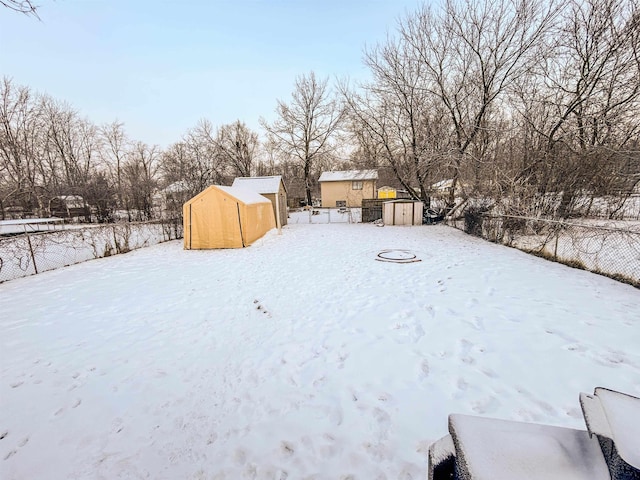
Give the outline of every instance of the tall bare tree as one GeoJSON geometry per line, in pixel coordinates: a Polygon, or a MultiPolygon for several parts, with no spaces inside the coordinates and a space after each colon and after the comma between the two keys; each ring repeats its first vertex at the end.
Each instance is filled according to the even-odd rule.
{"type": "Polygon", "coordinates": [[[336,147],[332,142],[333,136],[340,124],[343,110],[335,95],[328,89],[328,78],[323,80],[317,79],[315,73],[311,73],[296,78],[294,90],[289,103],[278,99],[276,111],[277,117],[271,124],[261,118],[261,124],[270,138],[283,154],[297,160],[303,166],[306,198],[308,204],[312,204],[312,170],[315,162],[331,152],[336,147]]]}
{"type": "Polygon", "coordinates": [[[9,206],[18,206],[27,211],[31,211],[35,208],[44,206],[35,189],[39,183],[38,169],[35,160],[42,130],[41,115],[38,98],[32,94],[29,88],[13,85],[12,81],[4,77],[0,87],[0,207],[4,219],[4,207],[9,206]]]}
{"type": "Polygon", "coordinates": [[[383,164],[389,165],[397,179],[413,198],[422,200],[426,206],[430,205],[429,189],[430,181],[434,179],[434,172],[443,142],[448,136],[443,134],[443,111],[423,86],[426,75],[422,63],[403,39],[389,38],[385,44],[366,51],[364,60],[373,75],[372,82],[360,86],[360,92],[349,90],[344,83],[340,88],[348,108],[349,129],[362,150],[367,150],[367,155],[381,159],[383,164]]]}
{"type": "Polygon", "coordinates": [[[441,102],[448,113],[454,144],[451,154],[452,160],[452,187],[448,205],[453,208],[455,201],[455,190],[459,183],[463,163],[470,147],[480,132],[489,125],[493,106],[514,80],[530,68],[531,56],[552,24],[558,10],[551,3],[540,0],[447,0],[438,15],[425,5],[414,15],[407,16],[400,26],[400,34],[422,64],[426,73],[424,88],[441,102]]]}
{"type": "Polygon", "coordinates": [[[640,7],[635,0],[572,0],[567,3],[555,34],[548,43],[546,59],[532,67],[534,77],[526,91],[521,90],[520,103],[527,122],[541,138],[541,152],[526,165],[519,174],[519,179],[536,179],[541,193],[560,192],[557,215],[568,216],[585,200],[585,191],[599,194],[625,191],[630,193],[634,183],[625,182],[620,175],[629,157],[625,152],[638,149],[640,105],[640,7]]]}
{"type": "Polygon", "coordinates": [[[155,146],[150,146],[142,142],[137,142],[133,147],[129,156],[123,167],[123,176],[126,188],[125,190],[127,209],[129,216],[129,220],[147,220],[153,218],[153,194],[157,186],[158,179],[157,176],[160,153],[159,149],[155,146]],[[133,210],[134,214],[130,214],[133,210]]]}
{"type": "Polygon", "coordinates": [[[212,184],[225,184],[228,178],[228,166],[226,161],[220,153],[218,146],[218,136],[214,127],[210,121],[203,119],[194,127],[188,130],[180,141],[170,146],[162,155],[160,170],[164,179],[164,183],[168,185],[180,182],[179,188],[187,194],[193,196],[212,184]]]}
{"type": "Polygon", "coordinates": [[[259,146],[258,134],[249,129],[244,122],[236,121],[236,122],[222,126],[217,130],[216,143],[218,154],[225,163],[234,170],[236,176],[247,177],[251,176],[253,172],[254,162],[255,156],[259,146]]]}
{"type": "Polygon", "coordinates": [[[124,202],[123,175],[122,171],[131,147],[130,142],[124,130],[124,123],[115,121],[104,125],[100,129],[100,133],[102,137],[103,145],[101,152],[103,160],[111,174],[115,184],[117,204],[118,208],[123,208],[124,202]]]}

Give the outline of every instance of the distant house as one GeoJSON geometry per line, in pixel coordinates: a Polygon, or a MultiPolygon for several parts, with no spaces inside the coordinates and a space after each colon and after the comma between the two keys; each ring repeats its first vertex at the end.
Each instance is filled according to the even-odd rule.
{"type": "Polygon", "coordinates": [[[452,188],[453,184],[453,179],[445,179],[431,185],[431,189],[435,191],[447,191],[452,188]]]}
{"type": "Polygon", "coordinates": [[[362,199],[370,199],[376,197],[376,183],[378,178],[378,174],[376,170],[351,170],[347,171],[339,171],[323,172],[319,179],[321,189],[322,207],[362,207],[362,199]]]}
{"type": "Polygon", "coordinates": [[[83,216],[87,217],[90,215],[90,211],[82,196],[76,195],[66,195],[62,196],[58,196],[51,199],[49,203],[49,210],[52,217],[71,218],[83,216]]]}
{"type": "Polygon", "coordinates": [[[234,187],[240,187],[251,190],[267,198],[272,202],[274,214],[277,226],[282,226],[287,225],[287,194],[285,186],[280,175],[274,176],[248,177],[239,177],[235,179],[232,185],[234,187]],[[280,222],[278,225],[278,218],[280,222]]]}

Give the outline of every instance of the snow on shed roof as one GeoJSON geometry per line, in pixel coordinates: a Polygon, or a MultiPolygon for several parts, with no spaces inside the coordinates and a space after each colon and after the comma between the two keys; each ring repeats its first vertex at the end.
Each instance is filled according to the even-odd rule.
{"type": "Polygon", "coordinates": [[[177,181],[170,184],[162,190],[166,193],[180,193],[184,192],[189,191],[190,187],[186,181],[177,181]]]}
{"type": "Polygon", "coordinates": [[[347,171],[337,171],[323,172],[319,178],[319,182],[342,181],[365,180],[378,180],[378,174],[377,170],[349,170],[347,171]]]}
{"type": "Polygon", "coordinates": [[[232,187],[241,187],[250,189],[258,193],[267,194],[278,193],[282,178],[279,174],[275,176],[247,177],[239,177],[235,178],[232,187]]]}
{"type": "Polygon", "coordinates": [[[246,204],[271,203],[270,200],[263,196],[253,190],[244,187],[240,187],[236,186],[235,187],[221,186],[214,186],[217,188],[241,201],[246,204]]]}

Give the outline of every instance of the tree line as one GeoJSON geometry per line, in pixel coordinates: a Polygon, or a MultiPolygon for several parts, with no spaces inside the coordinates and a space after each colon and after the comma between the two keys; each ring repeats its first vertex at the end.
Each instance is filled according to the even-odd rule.
{"type": "Polygon", "coordinates": [[[292,194],[311,202],[320,171],[331,168],[378,168],[390,173],[392,180],[414,198],[454,214],[471,207],[511,214],[564,217],[585,212],[601,197],[613,198],[620,207],[640,186],[640,8],[637,0],[569,0],[560,4],[550,0],[447,0],[438,9],[425,5],[399,19],[386,41],[364,50],[364,61],[370,72],[370,81],[353,83],[345,79],[318,78],[312,71],[297,77],[290,99],[276,101],[275,121],[260,120],[263,136],[240,121],[218,127],[204,118],[165,150],[128,138],[123,124],[94,125],[70,106],[4,78],[0,88],[0,211],[17,205],[27,211],[45,211],[52,197],[73,194],[81,195],[96,209],[99,220],[109,220],[113,211],[126,211],[131,218],[153,218],[157,191],[173,192],[176,212],[183,200],[212,184],[226,184],[236,176],[283,174],[292,194]]]}
{"type": "Polygon", "coordinates": [[[570,216],[597,197],[616,196],[622,202],[637,189],[640,181],[640,9],[637,0],[571,0],[560,3],[537,0],[446,0],[441,10],[425,6],[400,21],[395,36],[366,52],[365,59],[374,79],[353,89],[343,83],[340,88],[348,106],[348,118],[363,162],[385,163],[392,168],[405,187],[428,204],[433,183],[448,178],[448,190],[442,199],[448,211],[466,207],[471,202],[509,214],[570,216]]]}

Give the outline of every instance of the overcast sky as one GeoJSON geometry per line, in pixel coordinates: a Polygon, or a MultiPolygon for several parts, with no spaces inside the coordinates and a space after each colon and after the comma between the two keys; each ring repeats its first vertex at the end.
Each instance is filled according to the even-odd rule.
{"type": "Polygon", "coordinates": [[[258,117],[273,119],[277,99],[289,100],[296,76],[313,71],[320,77],[363,79],[369,75],[362,63],[363,48],[385,40],[388,31],[394,31],[399,18],[418,9],[421,0],[217,0],[213,1],[143,0],[36,0],[41,21],[0,8],[0,75],[12,78],[14,82],[68,103],[93,122],[99,124],[119,120],[133,139],[164,147],[175,141],[201,118],[207,118],[216,126],[240,120],[259,131],[258,117]]]}

